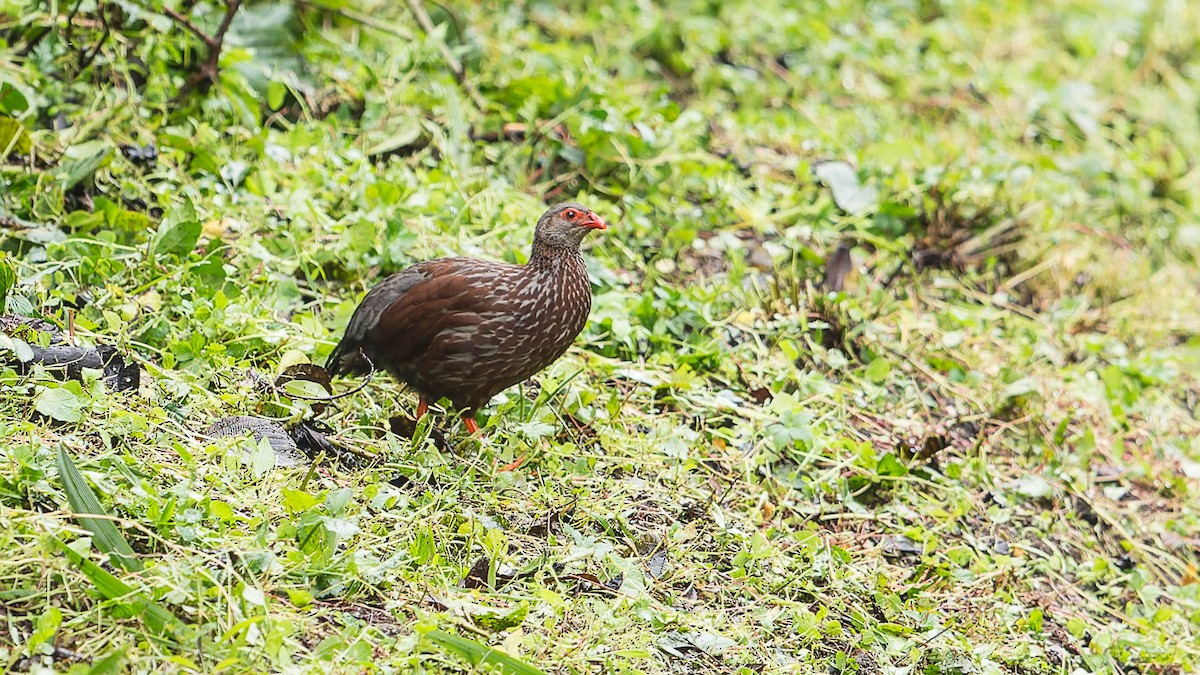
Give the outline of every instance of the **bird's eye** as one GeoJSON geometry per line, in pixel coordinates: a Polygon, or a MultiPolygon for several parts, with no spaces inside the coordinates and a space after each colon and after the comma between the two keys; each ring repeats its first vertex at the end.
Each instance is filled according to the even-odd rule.
{"type": "Polygon", "coordinates": [[[567,219],[572,220],[576,218],[578,214],[575,210],[567,210],[564,214],[567,219]]]}

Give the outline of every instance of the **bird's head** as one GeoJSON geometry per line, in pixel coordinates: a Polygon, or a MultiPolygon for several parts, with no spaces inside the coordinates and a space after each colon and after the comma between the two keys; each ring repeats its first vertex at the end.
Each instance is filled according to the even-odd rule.
{"type": "Polygon", "coordinates": [[[588,208],[572,201],[555,205],[545,212],[538,221],[535,231],[535,242],[551,248],[568,248],[577,247],[585,236],[593,230],[604,230],[608,228],[604,220],[588,208]]]}

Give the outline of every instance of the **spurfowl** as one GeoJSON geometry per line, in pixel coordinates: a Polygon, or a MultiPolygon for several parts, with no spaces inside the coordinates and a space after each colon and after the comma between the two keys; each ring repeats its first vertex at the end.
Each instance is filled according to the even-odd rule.
{"type": "Polygon", "coordinates": [[[325,365],[330,374],[365,372],[369,367],[364,357],[419,393],[418,419],[426,412],[429,402],[447,398],[459,409],[470,433],[479,431],[473,414],[497,393],[536,374],[561,356],[584,327],[591,305],[590,286],[579,244],[589,231],[608,229],[601,217],[577,203],[561,203],[544,212],[536,226],[530,258],[524,266],[460,257],[424,261],[390,276],[369,291],[353,315],[342,338],[325,365]]]}

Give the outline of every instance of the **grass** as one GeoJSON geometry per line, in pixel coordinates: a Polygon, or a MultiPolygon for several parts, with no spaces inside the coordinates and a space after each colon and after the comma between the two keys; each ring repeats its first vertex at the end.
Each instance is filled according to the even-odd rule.
{"type": "Polygon", "coordinates": [[[64,5],[0,0],[0,245],[8,314],[43,317],[80,345],[108,344],[142,367],[140,388],[114,392],[98,370],[66,382],[44,367],[19,365],[48,334],[10,328],[0,340],[0,659],[9,670],[47,672],[669,672],[1182,673],[1200,668],[1200,316],[1196,80],[1200,10],[1185,3],[1024,2],[728,3],[428,4],[429,34],[406,4],[248,3],[226,34],[217,83],[195,76],[208,48],[165,11],[179,9],[202,31],[215,31],[224,10],[211,4],[64,5]],[[324,407],[269,385],[291,364],[324,362],[364,290],[390,272],[427,257],[460,253],[521,262],[546,202],[581,200],[615,226],[588,243],[594,311],[574,349],[531,382],[503,393],[480,416],[484,434],[468,438],[453,414],[438,412],[407,437],[389,432],[391,417],[411,415],[415,398],[382,376],[355,395],[324,407]],[[204,437],[214,419],[239,414],[324,423],[340,454],[288,469],[254,439],[204,437]],[[844,242],[853,266],[840,292],[823,286],[827,261],[844,242]]]}

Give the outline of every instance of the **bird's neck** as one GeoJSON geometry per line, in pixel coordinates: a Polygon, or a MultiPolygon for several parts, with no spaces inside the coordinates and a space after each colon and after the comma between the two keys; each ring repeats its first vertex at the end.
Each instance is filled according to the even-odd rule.
{"type": "Polygon", "coordinates": [[[561,272],[574,267],[582,268],[584,263],[580,248],[576,246],[572,247],[559,247],[547,245],[536,241],[526,267],[535,272],[547,271],[552,272],[561,272]]]}

